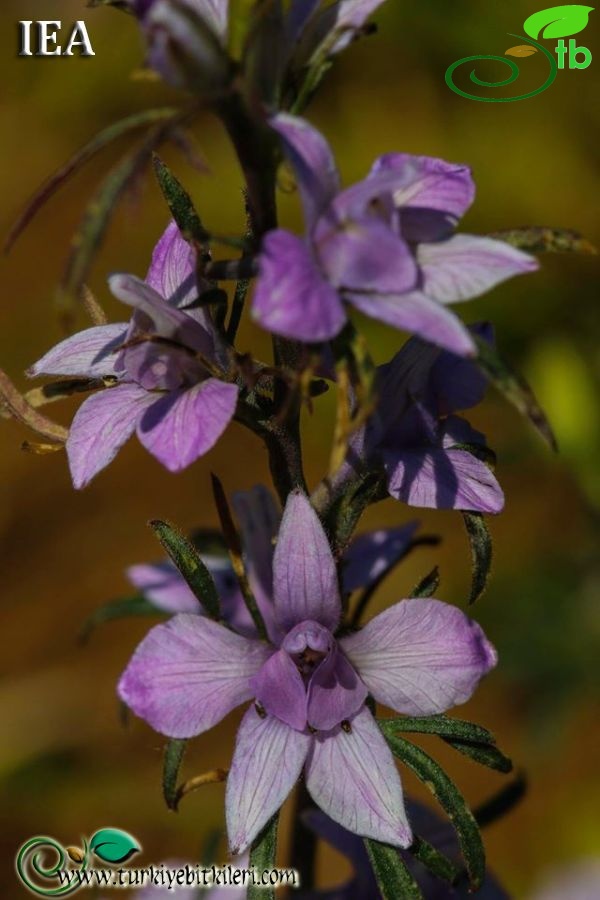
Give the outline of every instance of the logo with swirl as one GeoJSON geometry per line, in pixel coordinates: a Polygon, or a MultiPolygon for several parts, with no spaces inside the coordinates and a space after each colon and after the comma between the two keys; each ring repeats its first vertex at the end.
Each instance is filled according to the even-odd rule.
{"type": "Polygon", "coordinates": [[[89,840],[83,839],[81,847],[74,846],[64,847],[53,838],[42,836],[32,838],[20,847],[16,860],[16,871],[20,880],[31,893],[44,897],[60,897],[75,893],[86,884],[86,880],[76,875],[90,870],[90,863],[93,857],[112,866],[124,863],[142,849],[128,832],[113,828],[103,828],[96,832],[89,840]]]}
{"type": "Polygon", "coordinates": [[[578,46],[572,36],[586,29],[592,7],[580,5],[563,5],[542,10],[528,17],[523,26],[526,35],[508,34],[522,42],[506,50],[504,56],[483,54],[464,57],[449,66],[445,74],[445,82],[453,92],[467,99],[483,102],[512,102],[532,98],[549,88],[554,81],[559,69],[586,69],[592,61],[592,53],[587,47],[578,46]],[[476,94],[458,85],[455,81],[457,70],[464,65],[486,61],[499,62],[510,70],[510,74],[505,78],[494,80],[485,80],[477,75],[475,68],[471,69],[469,76],[472,83],[484,89],[500,89],[513,84],[521,74],[518,64],[511,57],[522,58],[531,57],[540,52],[548,63],[548,75],[540,86],[514,96],[500,96],[485,94],[476,94]],[[538,38],[547,39],[559,39],[557,45],[551,49],[538,42],[538,38]],[[564,37],[572,38],[566,44],[564,37]]]}

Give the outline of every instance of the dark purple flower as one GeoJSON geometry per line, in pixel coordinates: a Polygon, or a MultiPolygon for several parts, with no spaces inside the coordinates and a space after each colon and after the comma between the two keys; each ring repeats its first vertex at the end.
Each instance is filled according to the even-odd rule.
{"type": "MultiPolygon", "coordinates": [[[[315,891],[306,896],[303,900],[380,900],[380,894],[363,841],[355,835],[340,827],[319,810],[310,810],[303,814],[304,823],[319,836],[352,862],[355,873],[353,878],[345,884],[327,891],[315,891]]],[[[415,833],[426,840],[438,850],[453,859],[458,860],[460,856],[456,833],[450,824],[446,823],[425,806],[408,798],[406,802],[407,811],[415,833]]],[[[398,851],[416,880],[425,900],[468,900],[473,897],[468,884],[453,887],[434,877],[408,852],[398,851]]],[[[476,895],[479,900],[510,900],[508,896],[492,874],[488,874],[476,895]]]]}
{"type": "Polygon", "coordinates": [[[392,755],[365,703],[367,694],[394,710],[413,715],[437,714],[469,699],[479,681],[496,663],[496,653],[479,627],[456,608],[435,600],[403,600],[376,617],[360,632],[338,639],[334,636],[342,618],[336,564],[319,519],[305,496],[295,492],[288,498],[273,559],[273,611],[279,637],[272,645],[240,635],[208,618],[182,614],[152,629],[136,650],[119,683],[119,697],[157,731],[174,738],[189,738],[210,729],[239,704],[255,699],[241,722],[227,785],[226,808],[229,841],[233,853],[246,848],[286,798],[304,768],[307,787],[317,805],[335,821],[354,832],[401,847],[410,845],[413,836],[405,812],[398,772],[392,755]]]}
{"type": "Polygon", "coordinates": [[[309,342],[327,341],[340,332],[346,320],[346,303],[389,325],[414,333],[457,354],[466,356],[476,352],[472,337],[459,319],[447,309],[447,305],[476,297],[510,277],[538,268],[535,259],[503,242],[484,237],[453,233],[454,227],[473,201],[475,189],[468,167],[437,159],[393,153],[379,158],[366,179],[343,191],[331,151],[322,135],[304,120],[281,114],[272,119],[272,127],[280,134],[286,154],[295,171],[307,223],[306,239],[281,229],[272,231],[264,238],[253,308],[254,318],[265,328],[284,337],[309,342]]]}
{"type": "MultiPolygon", "coordinates": [[[[484,436],[455,413],[479,404],[488,383],[474,362],[411,338],[389,364],[379,367],[377,389],[379,397],[377,410],[369,424],[358,432],[352,441],[348,461],[338,476],[340,481],[357,468],[376,460],[384,467],[390,496],[417,507],[500,513],[504,504],[503,491],[485,459],[488,455],[484,436]]],[[[489,326],[473,326],[473,331],[492,339],[489,326]]]]}
{"type": "Polygon", "coordinates": [[[197,293],[194,252],[181,236],[173,222],[159,241],[145,282],[132,275],[114,274],[109,280],[111,289],[117,298],[135,309],[131,322],[93,327],[66,339],[51,350],[31,368],[30,375],[77,376],[114,381],[114,385],[91,396],[82,404],[73,421],[66,446],[74,485],[80,489],[110,463],[126,440],[135,432],[143,445],[171,471],[181,470],[212,448],[234,416],[238,393],[237,386],[212,375],[224,372],[227,366],[227,355],[205,311],[183,308],[197,293]]]}

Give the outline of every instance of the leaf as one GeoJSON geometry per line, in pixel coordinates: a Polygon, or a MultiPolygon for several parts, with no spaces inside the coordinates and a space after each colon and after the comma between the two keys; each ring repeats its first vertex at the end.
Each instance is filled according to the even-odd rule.
{"type": "Polygon", "coordinates": [[[440,576],[438,566],[435,566],[415,587],[410,593],[408,597],[415,598],[430,598],[436,593],[440,585],[440,576]]]}
{"type": "Polygon", "coordinates": [[[67,180],[72,175],[82,167],[102,149],[126,133],[173,118],[179,112],[174,106],[149,110],[130,116],[115,123],[100,132],[41,185],[27,203],[23,211],[11,229],[4,244],[4,252],[8,252],[25,229],[45,204],[67,180]]]}
{"type": "Polygon", "coordinates": [[[181,739],[172,739],[165,745],[162,784],[163,794],[167,807],[171,810],[176,811],[178,806],[178,790],[179,772],[187,744],[187,740],[181,739]]]}
{"type": "Polygon", "coordinates": [[[391,734],[382,729],[385,737],[393,753],[412,770],[433,794],[449,816],[456,831],[464,858],[472,889],[476,890],[481,886],[485,873],[485,851],[477,823],[464,798],[452,781],[438,764],[420,748],[395,734],[391,734]]]}
{"type": "Polygon", "coordinates": [[[154,520],[149,523],[164,548],[209,617],[215,620],[221,619],[219,596],[213,578],[191,542],[180,532],[170,524],[160,520],[154,520]]]}
{"type": "MultiPolygon", "coordinates": [[[[250,869],[254,868],[259,875],[266,871],[274,869],[276,857],[279,814],[277,812],[253,843],[250,852],[249,865],[250,869]]],[[[252,884],[248,887],[247,896],[248,900],[275,900],[275,891],[273,887],[265,888],[252,884]]]]}
{"type": "Polygon", "coordinates": [[[541,37],[551,39],[574,35],[584,30],[588,23],[589,13],[595,8],[574,4],[553,7],[540,11],[526,18],[523,26],[526,34],[535,39],[541,37]]]}
{"type": "Polygon", "coordinates": [[[369,839],[364,840],[365,845],[383,900],[423,900],[423,895],[411,873],[403,861],[397,848],[369,839]]]}
{"type": "Polygon", "coordinates": [[[557,442],[552,429],[531,388],[522,376],[514,371],[511,367],[488,342],[478,336],[473,335],[479,351],[477,363],[493,384],[516,409],[529,420],[543,438],[553,450],[557,452],[557,442]]]}
{"type": "Polygon", "coordinates": [[[527,780],[524,773],[519,773],[513,780],[490,798],[474,809],[473,813],[480,828],[484,828],[510,812],[521,800],[527,791],[527,780]]]}
{"type": "Polygon", "coordinates": [[[491,569],[493,554],[493,548],[491,536],[484,517],[481,513],[463,512],[462,514],[469,539],[472,559],[472,574],[471,591],[468,601],[470,606],[482,596],[486,589],[491,569]]]}
{"type": "Polygon", "coordinates": [[[141,594],[136,596],[121,598],[106,604],[95,610],[85,621],[80,632],[80,642],[87,642],[96,627],[107,622],[129,617],[153,615],[165,615],[164,611],[160,610],[141,594]]]}
{"type": "Polygon", "coordinates": [[[398,732],[402,732],[426,734],[434,734],[441,737],[487,744],[495,745],[495,738],[493,734],[483,727],[470,722],[442,715],[434,715],[426,717],[414,717],[404,716],[377,721],[380,729],[386,738],[393,736],[398,732]]]}
{"type": "Polygon", "coordinates": [[[546,226],[531,226],[492,232],[488,236],[504,241],[517,248],[534,253],[552,252],[559,253],[578,253],[595,255],[597,251],[593,244],[577,231],[546,226]]]}
{"type": "Polygon", "coordinates": [[[90,842],[90,848],[98,858],[105,862],[116,864],[125,862],[141,849],[131,835],[121,830],[112,828],[108,828],[100,830],[93,835],[90,842]]]}
{"type": "Polygon", "coordinates": [[[453,884],[457,881],[462,871],[456,864],[421,837],[415,835],[413,843],[409,848],[409,852],[436,877],[453,884]]]}
{"type": "Polygon", "coordinates": [[[506,774],[510,773],[513,769],[513,762],[507,757],[495,746],[483,743],[459,740],[452,738],[443,737],[442,739],[456,750],[474,761],[491,769],[506,774]]]}
{"type": "Polygon", "coordinates": [[[174,219],[184,239],[194,243],[201,249],[206,250],[210,237],[203,225],[194,205],[191,197],[173,173],[157,154],[153,154],[154,171],[160,187],[174,219]]]}
{"type": "Polygon", "coordinates": [[[509,56],[520,57],[527,57],[532,55],[538,52],[536,48],[531,45],[524,44],[526,45],[518,45],[509,49],[505,51],[505,55],[509,56]]]}

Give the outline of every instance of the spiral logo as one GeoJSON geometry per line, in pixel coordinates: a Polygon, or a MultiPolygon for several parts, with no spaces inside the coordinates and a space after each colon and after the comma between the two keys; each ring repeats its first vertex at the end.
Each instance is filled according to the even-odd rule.
{"type": "Polygon", "coordinates": [[[515,82],[519,76],[520,72],[517,63],[505,56],[493,55],[478,55],[466,57],[455,62],[446,70],[445,77],[446,84],[456,93],[468,99],[484,102],[512,102],[531,98],[545,91],[555,80],[557,73],[557,64],[552,53],[542,45],[529,38],[511,34],[510,36],[519,38],[543,53],[549,62],[549,72],[548,76],[542,85],[536,89],[516,96],[506,97],[483,96],[469,93],[463,90],[454,83],[454,74],[457,68],[465,64],[486,60],[493,60],[501,63],[510,69],[510,75],[506,78],[494,81],[484,80],[478,77],[474,67],[470,73],[470,80],[475,84],[481,87],[492,88],[499,88],[507,86],[515,82]]]}
{"type": "MultiPolygon", "coordinates": [[[[77,882],[57,884],[59,873],[66,871],[68,867],[68,859],[73,859],[75,854],[69,855],[68,851],[58,842],[51,838],[42,836],[31,839],[21,847],[16,860],[16,867],[19,877],[23,883],[32,893],[46,897],[56,897],[68,895],[79,889],[81,885],[77,882]],[[49,882],[53,882],[53,886],[49,886],[49,882]]],[[[88,860],[88,844],[84,842],[84,850],[79,852],[78,864],[82,871],[86,868],[88,860]]]]}

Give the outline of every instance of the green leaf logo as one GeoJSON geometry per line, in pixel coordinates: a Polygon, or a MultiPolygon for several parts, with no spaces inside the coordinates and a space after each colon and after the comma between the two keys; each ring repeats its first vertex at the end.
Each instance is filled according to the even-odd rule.
{"type": "Polygon", "coordinates": [[[141,849],[131,835],[121,830],[112,828],[106,828],[100,830],[93,835],[90,842],[90,848],[99,859],[108,863],[120,863],[124,862],[141,849]]]}
{"type": "Polygon", "coordinates": [[[530,16],[524,23],[524,29],[527,35],[535,39],[540,37],[552,39],[574,35],[584,30],[588,23],[589,13],[595,8],[581,5],[562,5],[540,11],[530,16]]]}

